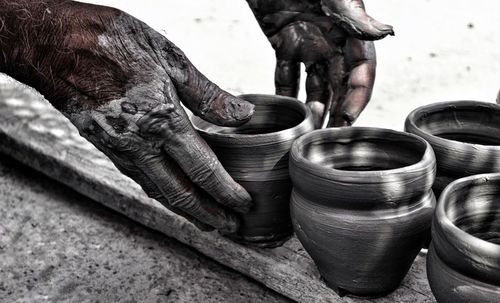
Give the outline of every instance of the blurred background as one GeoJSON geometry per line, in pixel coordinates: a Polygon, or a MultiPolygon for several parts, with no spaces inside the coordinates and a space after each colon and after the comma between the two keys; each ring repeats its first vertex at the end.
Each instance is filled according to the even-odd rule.
{"type": "MultiPolygon", "coordinates": [[[[433,102],[466,99],[486,101],[494,101],[500,87],[500,21],[498,17],[500,10],[500,0],[418,0],[413,1],[383,0],[364,0],[368,13],[380,21],[394,26],[397,35],[377,42],[378,66],[375,88],[371,102],[356,124],[402,129],[405,117],[415,107],[433,102]]],[[[245,0],[201,0],[191,1],[151,0],[133,1],[94,0],[89,2],[117,7],[143,20],[151,26],[160,31],[180,47],[203,73],[217,84],[233,93],[274,93],[274,52],[255,20],[245,0]]],[[[304,101],[305,97],[303,88],[299,97],[304,101]]]]}
{"type": "MultiPolygon", "coordinates": [[[[377,78],[372,100],[356,124],[402,129],[405,117],[413,108],[433,102],[466,99],[494,102],[500,86],[500,21],[498,17],[500,1],[496,0],[429,0],[407,1],[387,0],[381,1],[365,0],[368,13],[380,21],[395,26],[396,36],[376,42],[378,61],[377,78]]],[[[233,93],[274,93],[274,52],[255,20],[245,0],[207,0],[185,1],[163,0],[91,0],[86,2],[117,7],[137,17],[164,34],[184,51],[195,65],[209,78],[223,88],[233,93]]],[[[305,100],[304,90],[301,90],[300,99],[305,100]]]]}

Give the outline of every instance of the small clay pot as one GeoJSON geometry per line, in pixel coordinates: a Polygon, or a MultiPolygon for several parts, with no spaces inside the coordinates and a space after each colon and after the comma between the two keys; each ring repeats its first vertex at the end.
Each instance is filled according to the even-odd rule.
{"type": "Polygon", "coordinates": [[[385,295],[398,287],[424,243],[426,237],[430,231],[435,199],[431,189],[435,175],[435,158],[431,147],[425,140],[410,134],[384,129],[355,127],[319,130],[307,134],[296,140],[291,149],[290,170],[294,188],[291,200],[291,213],[295,232],[306,250],[310,254],[328,285],[340,293],[366,297],[376,297],[385,295]]]}
{"type": "Polygon", "coordinates": [[[456,179],[476,174],[500,172],[500,106],[496,104],[476,101],[457,101],[437,103],[415,109],[406,119],[405,130],[421,137],[430,143],[434,150],[437,162],[437,176],[433,188],[437,198],[444,188],[456,179]]]}
{"type": "Polygon", "coordinates": [[[460,179],[452,183],[443,191],[436,209],[432,226],[432,242],[427,257],[427,273],[432,291],[438,302],[451,303],[479,302],[484,303],[500,302],[500,174],[489,174],[477,175],[460,179]]]}
{"type": "Polygon", "coordinates": [[[241,216],[242,224],[238,234],[232,237],[237,241],[245,243],[251,243],[263,247],[272,247],[279,246],[287,240],[293,232],[289,210],[289,203],[292,186],[289,175],[288,165],[289,151],[294,140],[298,137],[314,129],[313,122],[310,111],[305,105],[296,99],[280,96],[255,94],[239,96],[255,105],[255,113],[249,122],[239,127],[222,127],[211,124],[194,116],[193,123],[201,135],[206,141],[230,175],[249,192],[253,199],[254,206],[249,213],[241,216]]]}

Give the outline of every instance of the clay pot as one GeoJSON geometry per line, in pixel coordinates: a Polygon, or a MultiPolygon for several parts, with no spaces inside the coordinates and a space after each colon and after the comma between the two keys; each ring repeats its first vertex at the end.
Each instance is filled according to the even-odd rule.
{"type": "Polygon", "coordinates": [[[242,216],[242,225],[237,235],[232,238],[238,241],[253,244],[264,247],[274,247],[280,245],[289,238],[293,232],[289,211],[289,204],[292,185],[289,177],[288,164],[289,151],[294,140],[298,137],[314,129],[313,122],[310,111],[305,105],[296,99],[270,95],[256,95],[239,96],[255,105],[255,113],[249,122],[239,127],[224,127],[216,126],[198,118],[193,118],[193,123],[199,132],[216,154],[218,158],[231,176],[249,192],[253,199],[254,206],[249,213],[242,216]]]}
{"type": "Polygon", "coordinates": [[[437,176],[433,188],[437,197],[448,184],[459,178],[472,175],[485,173],[500,172],[500,106],[496,104],[474,101],[457,101],[437,103],[421,107],[415,110],[406,118],[405,131],[418,135],[430,143],[435,152],[437,163],[437,176]]]}
{"type": "Polygon", "coordinates": [[[464,302],[500,302],[500,203],[500,174],[484,174],[459,179],[448,186],[441,195],[434,217],[432,228],[432,242],[427,257],[427,273],[432,291],[438,302],[460,303],[464,302]]]}
{"type": "Polygon", "coordinates": [[[410,134],[383,129],[354,127],[318,130],[303,136],[296,141],[291,149],[290,170],[294,188],[291,200],[291,213],[295,232],[306,250],[310,254],[328,285],[338,291],[340,295],[349,294],[360,296],[375,297],[385,295],[398,287],[421,248],[430,230],[435,201],[431,188],[435,175],[435,157],[429,144],[419,137],[410,134]]]}

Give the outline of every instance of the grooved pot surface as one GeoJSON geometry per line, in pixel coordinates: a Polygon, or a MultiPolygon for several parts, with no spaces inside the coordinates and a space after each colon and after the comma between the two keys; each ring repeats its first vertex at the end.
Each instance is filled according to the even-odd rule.
{"type": "Polygon", "coordinates": [[[451,302],[455,303],[468,302],[500,302],[500,203],[500,174],[489,174],[477,175],[460,179],[449,185],[441,195],[434,217],[432,229],[432,236],[433,240],[427,258],[427,272],[431,288],[438,302],[451,302]]]}
{"type": "Polygon", "coordinates": [[[248,214],[242,215],[242,225],[235,239],[240,241],[253,243],[257,245],[270,247],[282,244],[293,232],[289,211],[289,200],[292,187],[288,169],[288,158],[290,147],[296,138],[314,129],[310,111],[305,105],[296,99],[278,96],[253,94],[239,96],[255,104],[255,113],[249,122],[239,127],[223,127],[214,125],[196,117],[192,119],[197,130],[214,151],[228,173],[250,193],[253,199],[254,205],[252,209],[248,214]]]}
{"type": "Polygon", "coordinates": [[[431,189],[435,174],[435,159],[430,145],[422,139],[413,135],[384,129],[352,127],[347,128],[318,130],[300,137],[292,146],[290,161],[290,172],[294,187],[291,200],[291,211],[295,232],[305,248],[314,260],[322,275],[330,286],[340,292],[369,297],[384,295],[398,287],[421,248],[430,229],[432,215],[435,205],[435,199],[431,189]]]}
{"type": "Polygon", "coordinates": [[[474,101],[454,101],[437,103],[421,107],[413,111],[407,118],[405,124],[406,131],[422,137],[432,145],[436,155],[438,170],[437,174],[440,181],[435,184],[434,189],[437,195],[451,182],[459,178],[476,174],[500,172],[500,108],[498,104],[474,101]]]}

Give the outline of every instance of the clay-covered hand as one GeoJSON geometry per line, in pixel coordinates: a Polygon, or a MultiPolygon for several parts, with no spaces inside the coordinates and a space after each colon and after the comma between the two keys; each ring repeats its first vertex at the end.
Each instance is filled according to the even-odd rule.
{"type": "Polygon", "coordinates": [[[211,82],[194,67],[179,48],[163,36],[139,20],[121,11],[111,8],[61,0],[0,0],[0,70],[36,89],[76,125],[81,134],[107,155],[122,172],[138,182],[149,196],[156,199],[172,210],[187,218],[204,230],[218,229],[226,233],[235,232],[238,227],[237,212],[247,212],[251,205],[251,199],[248,193],[228,175],[214,154],[193,128],[181,104],[185,105],[195,114],[215,124],[230,126],[239,125],[249,120],[253,112],[253,105],[229,94],[211,82]]]}
{"type": "Polygon", "coordinates": [[[268,38],[276,52],[277,62],[275,74],[276,94],[297,97],[299,88],[300,72],[300,63],[305,63],[307,75],[306,83],[307,102],[313,113],[317,127],[352,125],[369,101],[375,80],[376,64],[376,56],[373,41],[394,34],[391,26],[382,24],[366,14],[362,0],[247,0],[263,31],[268,38]]]}

